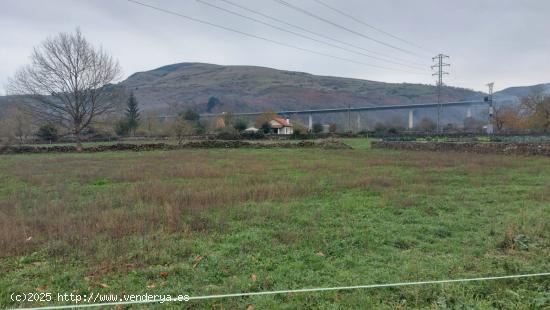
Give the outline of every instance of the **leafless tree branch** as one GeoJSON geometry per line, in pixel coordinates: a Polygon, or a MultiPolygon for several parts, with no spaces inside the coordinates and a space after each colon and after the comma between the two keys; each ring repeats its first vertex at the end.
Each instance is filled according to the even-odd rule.
{"type": "Polygon", "coordinates": [[[84,37],[78,28],[74,33],[63,33],[47,40],[33,50],[30,64],[20,68],[8,83],[8,92],[13,95],[19,95],[27,98],[27,108],[36,116],[42,119],[54,122],[69,129],[75,136],[79,148],[81,132],[91,124],[94,119],[100,115],[113,111],[115,103],[107,86],[119,79],[121,73],[120,64],[101,48],[94,48],[84,37]]]}

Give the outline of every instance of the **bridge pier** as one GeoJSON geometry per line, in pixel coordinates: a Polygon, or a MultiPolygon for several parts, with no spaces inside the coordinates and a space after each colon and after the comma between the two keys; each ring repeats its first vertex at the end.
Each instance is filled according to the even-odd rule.
{"type": "Polygon", "coordinates": [[[313,129],[313,119],[311,113],[308,117],[308,127],[309,131],[312,131],[313,129]]]}
{"type": "Polygon", "coordinates": [[[357,128],[356,131],[357,133],[361,131],[361,116],[359,112],[357,112],[357,116],[356,123],[357,128]]]}
{"type": "Polygon", "coordinates": [[[472,116],[472,111],[471,107],[468,107],[467,110],[466,116],[467,118],[471,118],[472,116]]]}
{"type": "Polygon", "coordinates": [[[414,128],[414,119],[413,110],[409,110],[408,117],[408,129],[411,130],[414,128]]]}

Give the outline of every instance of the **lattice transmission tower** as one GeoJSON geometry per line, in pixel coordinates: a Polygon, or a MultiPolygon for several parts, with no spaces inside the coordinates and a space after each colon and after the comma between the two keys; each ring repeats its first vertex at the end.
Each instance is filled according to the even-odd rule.
{"type": "Polygon", "coordinates": [[[443,81],[443,75],[449,75],[449,73],[443,69],[446,67],[450,67],[450,63],[445,63],[445,59],[449,59],[449,56],[443,54],[439,54],[431,59],[436,63],[431,66],[432,70],[437,70],[432,75],[437,77],[437,104],[438,102],[437,109],[437,132],[441,132],[441,111],[442,107],[441,104],[442,88],[444,84],[443,81]]]}

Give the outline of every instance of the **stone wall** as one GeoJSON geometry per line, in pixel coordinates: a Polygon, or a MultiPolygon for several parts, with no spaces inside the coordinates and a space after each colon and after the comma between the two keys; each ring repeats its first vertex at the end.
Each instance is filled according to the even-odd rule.
{"type": "Polygon", "coordinates": [[[502,143],[492,142],[488,143],[478,142],[420,142],[372,141],[372,148],[402,150],[426,151],[449,152],[474,153],[481,154],[495,154],[518,155],[524,155],[529,156],[533,155],[546,156],[550,156],[550,143],[502,143]]]}
{"type": "MultiPolygon", "coordinates": [[[[257,149],[264,148],[312,148],[335,149],[349,149],[350,147],[340,141],[336,140],[304,141],[296,142],[253,142],[237,140],[205,140],[203,141],[189,141],[178,145],[176,144],[157,143],[137,144],[128,143],[124,144],[101,145],[97,146],[83,148],[82,153],[89,153],[115,151],[140,151],[163,150],[192,149],[193,148],[253,148],[257,149]]],[[[75,146],[68,146],[8,146],[0,147],[0,154],[44,153],[71,153],[76,152],[75,146]]]]}

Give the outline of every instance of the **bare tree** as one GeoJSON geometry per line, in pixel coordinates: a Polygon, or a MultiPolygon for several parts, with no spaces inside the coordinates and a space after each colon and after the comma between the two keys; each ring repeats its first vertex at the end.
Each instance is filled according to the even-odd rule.
{"type": "MultiPolygon", "coordinates": [[[[508,130],[513,129],[517,130],[522,128],[526,118],[522,112],[522,106],[508,105],[495,105],[493,122],[498,133],[504,130],[508,130]]],[[[531,113],[527,111],[523,112],[531,113]]]]}
{"type": "Polygon", "coordinates": [[[426,117],[422,118],[418,125],[418,129],[419,128],[423,131],[432,131],[436,129],[437,128],[437,124],[432,120],[429,118],[426,117]]]}
{"type": "Polygon", "coordinates": [[[530,116],[529,124],[533,127],[542,129],[545,133],[550,131],[550,95],[540,93],[532,95],[523,98],[521,102],[521,106],[530,116]]]}
{"type": "Polygon", "coordinates": [[[10,106],[3,112],[6,114],[0,117],[0,138],[7,138],[8,141],[13,139],[17,139],[19,145],[24,144],[28,137],[32,135],[33,128],[32,121],[29,116],[16,106],[10,106]]]}
{"type": "Polygon", "coordinates": [[[95,48],[85,39],[80,30],[76,29],[75,33],[61,33],[55,37],[47,39],[39,46],[34,48],[31,58],[31,63],[19,69],[8,84],[8,90],[11,94],[24,96],[30,99],[26,105],[31,113],[43,121],[54,122],[66,128],[75,135],[77,150],[81,151],[81,134],[92,122],[98,116],[114,110],[115,102],[111,96],[113,92],[108,90],[108,85],[118,79],[121,71],[118,62],[101,48],[95,48]]]}
{"type": "Polygon", "coordinates": [[[172,130],[178,141],[178,144],[182,144],[183,141],[185,137],[196,133],[195,129],[191,121],[187,120],[184,117],[180,116],[175,119],[172,125],[172,130]]]}

